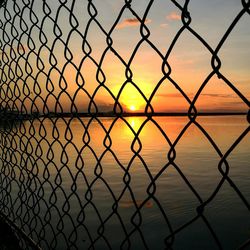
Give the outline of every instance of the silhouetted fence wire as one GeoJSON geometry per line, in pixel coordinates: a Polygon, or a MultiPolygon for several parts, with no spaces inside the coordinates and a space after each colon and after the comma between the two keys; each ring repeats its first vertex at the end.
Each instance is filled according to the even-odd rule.
{"type": "MultiPolygon", "coordinates": [[[[35,244],[43,249],[97,249],[112,249],[118,246],[122,249],[133,249],[135,241],[139,241],[141,248],[151,249],[154,242],[150,242],[150,232],[145,232],[143,228],[145,208],[153,205],[160,215],[166,232],[163,236],[159,235],[159,240],[166,249],[174,249],[179,234],[199,220],[205,225],[218,249],[223,249],[223,243],[204,212],[220,192],[224,184],[228,183],[235,192],[244,207],[249,211],[250,207],[249,202],[229,174],[230,167],[228,157],[247,135],[249,131],[249,125],[224,153],[210,134],[197,120],[198,112],[196,104],[209,81],[215,76],[222,80],[238,97],[241,102],[249,109],[249,100],[220,70],[223,63],[218,55],[228,37],[243,16],[249,18],[250,10],[250,1],[241,1],[242,8],[232,21],[216,46],[212,47],[192,26],[192,15],[189,11],[189,1],[170,1],[180,13],[182,25],[173,38],[169,47],[163,54],[151,39],[151,32],[147,19],[155,0],[148,1],[142,17],[133,8],[133,1],[125,0],[112,26],[108,30],[99,16],[98,2],[93,0],[56,1],[22,0],[18,1],[10,0],[2,2],[0,10],[0,169],[0,213],[16,231],[23,249],[29,248],[33,249],[35,244]],[[204,199],[178,164],[176,147],[191,126],[195,126],[205,137],[218,156],[218,182],[208,197],[204,199]],[[187,32],[198,40],[211,55],[211,69],[192,99],[182,88],[180,84],[172,78],[169,57],[183,33],[187,32]],[[157,193],[160,178],[170,167],[174,168],[198,204],[193,207],[194,214],[187,220],[176,227],[169,218],[168,211],[158,198],[157,193]],[[169,81],[189,105],[186,122],[176,139],[172,141],[169,136],[159,124],[152,100],[165,80],[169,81]],[[162,78],[157,81],[151,93],[148,97],[133,79],[134,73],[131,66],[140,48],[145,44],[153,50],[161,60],[162,78]],[[142,155],[143,143],[140,136],[149,124],[153,124],[164,139],[168,147],[164,164],[154,174],[142,155]],[[113,35],[125,12],[129,11],[138,24],[140,37],[128,59],[123,58],[113,41],[113,35]],[[120,100],[126,85],[132,85],[145,102],[144,119],[137,130],[128,122],[127,115],[120,100]],[[103,64],[110,51],[124,68],[125,81],[120,83],[118,92],[114,93],[108,84],[103,64]],[[119,122],[123,124],[133,136],[129,149],[131,154],[126,163],[116,152],[114,145],[116,138],[112,134],[119,122]],[[133,162],[138,160],[147,174],[148,182],[142,199],[138,200],[131,183],[135,173],[131,170],[133,162]],[[109,164],[104,162],[106,158],[111,159],[120,175],[119,192],[113,189],[106,173],[109,164]],[[95,54],[98,49],[89,41],[93,26],[105,37],[105,46],[98,60],[95,54]],[[113,101],[111,113],[104,111],[97,100],[99,93],[106,93],[113,101]],[[91,62],[95,69],[91,74],[95,74],[96,85],[91,91],[87,84],[86,62],[91,62]],[[93,143],[99,135],[93,132],[93,127],[100,130],[102,143],[96,148],[93,143]],[[131,207],[133,212],[124,216],[121,207],[131,207]],[[109,194],[104,197],[96,193],[96,188],[109,194]],[[75,87],[72,87],[69,79],[73,79],[75,87]],[[104,116],[111,117],[107,123],[104,116]],[[109,206],[103,208],[102,202],[109,206]],[[120,236],[113,236],[116,231],[120,236]],[[123,200],[128,196],[127,203],[123,200]]],[[[246,238],[246,243],[242,242],[242,249],[249,245],[246,238]]],[[[248,111],[247,118],[249,123],[250,115],[248,111]]]]}

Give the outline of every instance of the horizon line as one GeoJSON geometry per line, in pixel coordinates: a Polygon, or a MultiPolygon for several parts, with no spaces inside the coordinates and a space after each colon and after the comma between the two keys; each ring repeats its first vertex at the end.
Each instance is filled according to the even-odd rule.
{"type": "Polygon", "coordinates": [[[204,112],[190,113],[192,114],[185,112],[155,112],[151,113],[139,112],[124,112],[120,113],[108,112],[99,112],[95,113],[83,112],[67,112],[57,113],[53,112],[46,114],[38,115],[37,117],[53,118],[54,117],[126,117],[143,116],[147,117],[156,116],[187,116],[191,115],[204,116],[229,116],[246,115],[249,113],[247,112],[232,112],[228,111],[230,112],[204,112]]]}

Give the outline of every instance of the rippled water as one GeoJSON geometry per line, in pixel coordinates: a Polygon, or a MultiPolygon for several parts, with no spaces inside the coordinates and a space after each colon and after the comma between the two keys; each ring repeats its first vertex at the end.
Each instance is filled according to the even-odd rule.
{"type": "MultiPolygon", "coordinates": [[[[35,228],[39,233],[45,220],[45,234],[41,244],[45,249],[49,245],[53,246],[53,231],[58,233],[57,240],[57,249],[66,249],[72,242],[82,249],[87,249],[92,240],[96,249],[108,249],[108,244],[115,249],[119,249],[122,243],[126,246],[129,237],[133,249],[145,249],[143,240],[150,249],[164,249],[164,239],[194,218],[197,214],[197,207],[212,196],[223,176],[218,167],[222,155],[226,155],[232,145],[249,126],[244,116],[227,117],[197,117],[197,124],[188,125],[190,121],[185,117],[162,117],[154,118],[155,123],[143,117],[129,117],[124,120],[112,118],[102,118],[92,121],[88,118],[78,119],[51,119],[38,120],[21,125],[17,133],[11,132],[3,134],[1,142],[11,137],[18,141],[12,156],[7,156],[2,162],[11,162],[14,167],[15,176],[11,184],[11,192],[8,193],[15,202],[13,206],[14,211],[21,210],[18,206],[22,203],[32,204],[32,199],[21,199],[19,194],[23,193],[38,201],[33,209],[27,210],[31,221],[38,210],[40,219],[35,228]],[[198,126],[204,129],[217,147],[217,152],[198,126]],[[105,133],[111,128],[109,136],[105,133]],[[181,131],[185,131],[179,139],[181,131]],[[169,161],[173,157],[173,164],[169,161]]],[[[208,203],[202,216],[175,235],[173,249],[217,249],[214,233],[225,249],[234,249],[250,237],[250,212],[232,186],[225,180],[219,191],[212,201],[208,203]]],[[[250,148],[249,135],[246,135],[226,158],[229,168],[228,175],[249,203],[250,199],[250,148]]],[[[2,165],[2,175],[7,173],[5,164],[2,165]]],[[[34,227],[29,221],[26,230],[30,230],[34,227]]],[[[226,170],[225,162],[222,166],[222,171],[226,170]]],[[[11,143],[7,141],[6,148],[10,147],[11,143]]],[[[25,211],[19,216],[25,218],[25,211]]]]}

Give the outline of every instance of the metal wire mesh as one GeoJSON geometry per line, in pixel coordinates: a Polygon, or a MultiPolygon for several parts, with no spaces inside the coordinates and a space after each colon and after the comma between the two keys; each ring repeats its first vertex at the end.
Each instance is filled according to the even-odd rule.
{"type": "MultiPolygon", "coordinates": [[[[216,46],[211,46],[192,26],[192,15],[189,11],[190,1],[171,1],[172,6],[181,13],[181,25],[164,54],[153,41],[148,22],[148,15],[156,0],[147,1],[142,16],[135,11],[132,3],[137,1],[125,0],[119,9],[112,25],[107,28],[100,16],[102,11],[98,7],[97,1],[88,0],[70,1],[9,0],[2,2],[0,12],[0,78],[0,171],[0,204],[1,212],[25,237],[22,248],[34,248],[35,243],[44,249],[136,249],[151,249],[155,242],[150,242],[151,231],[145,232],[142,227],[145,220],[144,209],[154,204],[155,209],[160,213],[165,233],[157,239],[167,249],[174,249],[181,233],[200,220],[205,226],[215,247],[223,249],[223,242],[205,214],[205,209],[212,204],[227,182],[234,190],[243,207],[249,211],[250,207],[249,202],[229,174],[230,169],[229,156],[246,137],[249,131],[249,124],[226,151],[222,151],[211,135],[198,120],[199,113],[196,104],[212,78],[217,77],[223,81],[245,107],[246,113],[249,108],[249,100],[221,71],[222,63],[219,54],[229,36],[243,17],[249,18],[250,10],[250,2],[241,0],[241,8],[231,21],[216,46]],[[202,133],[216,153],[219,178],[210,195],[204,199],[186,175],[182,167],[178,163],[178,145],[192,125],[202,133]],[[168,61],[184,32],[194,37],[210,56],[210,70],[192,98],[183,89],[182,85],[172,77],[172,66],[168,61]],[[169,217],[168,210],[157,196],[161,176],[168,172],[171,166],[174,169],[196,201],[192,208],[193,214],[176,227],[169,217]],[[164,82],[168,81],[188,104],[185,124],[173,141],[160,124],[153,102],[154,97],[164,82]],[[161,59],[161,77],[155,83],[150,95],[146,95],[134,79],[133,62],[140,49],[145,44],[161,59]],[[163,163],[155,174],[141,154],[144,146],[140,136],[149,124],[153,125],[165,140],[167,151],[163,163]],[[134,18],[129,20],[138,24],[139,37],[128,58],[124,58],[113,38],[125,12],[129,12],[134,18]],[[144,118],[136,130],[128,120],[128,115],[120,99],[128,85],[132,86],[145,103],[144,118]],[[102,64],[111,53],[124,70],[124,81],[118,84],[119,89],[116,94],[109,86],[106,72],[102,64]],[[133,136],[128,149],[131,153],[126,164],[113,147],[120,134],[112,135],[118,123],[122,123],[133,136]],[[139,200],[132,186],[133,174],[132,168],[134,161],[139,161],[146,174],[147,179],[143,197],[139,200]],[[112,159],[120,175],[119,192],[114,190],[106,173],[109,164],[104,162],[106,158],[112,159]],[[98,99],[99,93],[104,93],[110,98],[112,111],[107,113],[98,99]],[[106,45],[102,48],[96,48],[92,43],[93,33],[98,32],[104,39],[106,45]],[[92,87],[86,81],[90,63],[94,69],[95,74],[92,87]],[[102,132],[101,141],[98,147],[94,147],[93,143],[99,135],[95,135],[96,126],[102,132]],[[124,215],[121,207],[132,207],[132,212],[124,215]],[[94,159],[91,163],[92,167],[87,168],[90,155],[94,159]],[[96,192],[96,188],[103,191],[103,197],[96,192]],[[129,196],[129,202],[124,202],[125,196],[129,196]],[[100,203],[108,204],[106,208],[101,207],[100,203]],[[98,58],[96,51],[101,52],[98,58]],[[28,247],[27,238],[31,242],[28,247]],[[77,47],[79,54],[75,55],[77,47]],[[130,227],[126,226],[129,220],[130,227]]],[[[248,246],[247,241],[237,244],[243,248],[248,246]]],[[[246,117],[250,123],[250,112],[246,117]]]]}

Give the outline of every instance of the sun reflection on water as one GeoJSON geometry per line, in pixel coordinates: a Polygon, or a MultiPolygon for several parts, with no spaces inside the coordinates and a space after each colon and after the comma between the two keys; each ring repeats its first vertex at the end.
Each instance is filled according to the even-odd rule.
{"type": "Polygon", "coordinates": [[[140,128],[141,127],[143,123],[145,118],[139,117],[129,117],[126,119],[129,125],[130,125],[130,129],[127,125],[125,128],[126,129],[133,133],[133,132],[137,133],[140,128]],[[132,131],[131,129],[132,127],[132,131]]]}

